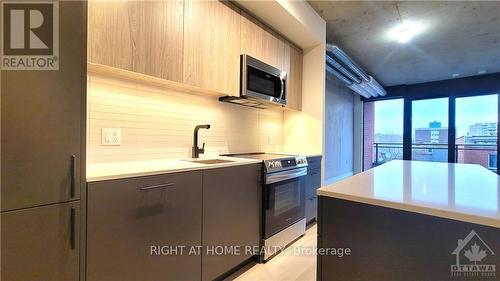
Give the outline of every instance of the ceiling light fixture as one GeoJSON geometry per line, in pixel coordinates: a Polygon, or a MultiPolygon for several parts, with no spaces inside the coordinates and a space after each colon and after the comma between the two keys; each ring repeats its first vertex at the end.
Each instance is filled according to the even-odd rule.
{"type": "Polygon", "coordinates": [[[392,28],[387,34],[388,37],[392,40],[394,40],[400,43],[405,43],[409,42],[412,38],[421,33],[425,30],[425,26],[421,23],[413,22],[404,22],[399,25],[392,28]]]}

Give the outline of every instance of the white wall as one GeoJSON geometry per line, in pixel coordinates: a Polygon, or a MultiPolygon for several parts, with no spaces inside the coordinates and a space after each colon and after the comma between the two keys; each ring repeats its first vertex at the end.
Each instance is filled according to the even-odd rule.
{"type": "Polygon", "coordinates": [[[324,120],[325,78],[324,68],[325,50],[324,45],[319,45],[308,50],[304,50],[303,65],[302,112],[286,111],[284,117],[285,122],[284,127],[284,151],[290,153],[313,154],[323,154],[324,148],[324,120]]]}

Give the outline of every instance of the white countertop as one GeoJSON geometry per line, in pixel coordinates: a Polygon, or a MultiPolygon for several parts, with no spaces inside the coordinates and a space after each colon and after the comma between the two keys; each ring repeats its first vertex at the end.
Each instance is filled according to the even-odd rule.
{"type": "Polygon", "coordinates": [[[183,159],[164,159],[156,160],[134,161],[109,162],[103,163],[87,164],[87,172],[86,176],[87,182],[91,182],[142,176],[181,172],[226,167],[256,163],[260,163],[262,160],[247,159],[231,157],[227,157],[217,156],[197,159],[197,160],[214,159],[221,159],[235,161],[233,162],[214,164],[203,164],[186,161],[189,160],[194,160],[189,158],[183,159]]]}
{"type": "Polygon", "coordinates": [[[478,165],[467,164],[442,163],[394,160],[390,162],[322,188],[318,189],[318,195],[408,211],[500,228],[500,176],[478,165]]]}

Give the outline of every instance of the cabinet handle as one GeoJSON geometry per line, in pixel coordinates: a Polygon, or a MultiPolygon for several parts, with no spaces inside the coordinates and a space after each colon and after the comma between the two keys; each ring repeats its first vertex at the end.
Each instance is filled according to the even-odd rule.
{"type": "Polygon", "coordinates": [[[74,250],[75,248],[75,210],[76,209],[72,208],[70,210],[70,244],[71,250],[74,250]]]}
{"type": "Polygon", "coordinates": [[[71,169],[71,174],[70,193],[70,198],[74,198],[75,196],[76,179],[77,175],[77,170],[76,155],[72,155],[71,158],[72,158],[71,169]]]}
{"type": "Polygon", "coordinates": [[[149,190],[153,189],[164,188],[174,186],[174,183],[169,183],[165,184],[156,185],[141,187],[140,190],[149,190]]]}

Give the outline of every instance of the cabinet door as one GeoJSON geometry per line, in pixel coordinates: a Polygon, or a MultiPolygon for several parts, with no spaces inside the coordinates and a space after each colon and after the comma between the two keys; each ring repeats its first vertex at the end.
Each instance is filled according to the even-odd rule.
{"type": "Polygon", "coordinates": [[[311,198],[306,198],[305,214],[307,223],[313,222],[317,217],[317,204],[318,206],[317,199],[318,201],[317,197],[313,197],[311,198]]]}
{"type": "Polygon", "coordinates": [[[1,280],[19,281],[58,280],[79,280],[79,206],[79,201],[6,212],[1,214],[1,263],[1,280]]]}
{"type": "Polygon", "coordinates": [[[232,269],[252,256],[245,252],[245,247],[259,246],[260,234],[262,197],[261,164],[254,164],[233,167],[205,170],[203,178],[203,247],[222,246],[238,246],[241,250],[240,255],[204,255],[202,261],[202,280],[212,280],[232,269]]]}
{"type": "Polygon", "coordinates": [[[183,1],[147,1],[120,0],[116,1],[89,1],[88,15],[89,19],[89,34],[88,41],[90,62],[101,64],[145,74],[169,80],[182,82],[183,26],[183,1]]]}
{"type": "Polygon", "coordinates": [[[59,6],[59,71],[2,71],[1,78],[1,176],[1,207],[3,211],[61,202],[79,198],[82,151],[82,125],[85,121],[85,76],[85,62],[81,60],[84,54],[83,39],[85,21],[83,7],[86,2],[74,1],[60,1],[59,6]]]}
{"type": "Polygon", "coordinates": [[[302,62],[303,58],[302,51],[296,47],[289,43],[287,43],[286,49],[290,50],[284,53],[289,53],[288,59],[289,63],[287,81],[287,101],[286,108],[300,111],[302,104],[302,62]]]}
{"type": "Polygon", "coordinates": [[[237,95],[239,91],[240,67],[240,15],[238,10],[232,7],[230,3],[226,3],[219,1],[205,1],[187,0],[185,3],[185,12],[184,23],[185,27],[184,38],[184,83],[231,95],[237,95]]]}
{"type": "Polygon", "coordinates": [[[308,173],[306,182],[307,182],[306,196],[307,198],[316,197],[316,191],[321,185],[321,170],[319,169],[308,169],[308,173]]]}
{"type": "Polygon", "coordinates": [[[275,67],[281,69],[285,68],[285,43],[281,38],[255,19],[248,15],[242,12],[241,23],[241,45],[242,53],[247,54],[251,56],[275,67]]]}
{"type": "Polygon", "coordinates": [[[321,185],[321,170],[320,166],[315,167],[317,162],[318,164],[321,158],[314,158],[311,162],[313,168],[308,167],[308,173],[306,183],[306,208],[305,206],[306,212],[306,222],[313,221],[317,216],[317,193],[316,195],[317,190],[321,185]]]}
{"type": "Polygon", "coordinates": [[[130,2],[125,0],[119,0],[115,1],[88,1],[88,60],[93,63],[102,64],[126,70],[133,71],[133,42],[131,25],[130,6],[130,2]]]}
{"type": "Polygon", "coordinates": [[[201,276],[201,255],[189,254],[190,247],[201,245],[202,172],[190,172],[177,174],[153,176],[89,183],[88,187],[87,230],[87,280],[135,280],[199,280],[201,276]]]}
{"type": "Polygon", "coordinates": [[[137,1],[131,0],[129,6],[130,20],[133,48],[133,71],[173,81],[182,82],[183,57],[183,1],[173,0],[147,1],[137,1]]]}

